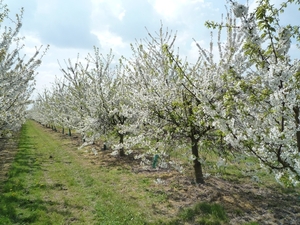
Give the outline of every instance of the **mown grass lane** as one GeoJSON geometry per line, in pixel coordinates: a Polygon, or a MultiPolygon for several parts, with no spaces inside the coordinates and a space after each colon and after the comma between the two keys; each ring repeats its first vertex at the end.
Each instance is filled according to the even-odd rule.
{"type": "MultiPolygon", "coordinates": [[[[144,224],[145,219],[145,215],[136,201],[132,201],[125,195],[118,193],[120,186],[115,184],[123,178],[117,170],[111,170],[103,169],[84,163],[82,157],[76,153],[76,148],[70,146],[67,139],[60,139],[46,131],[43,127],[33,121],[29,121],[22,127],[18,148],[18,152],[8,174],[8,178],[3,187],[2,193],[0,193],[0,224],[115,224],[144,224]]],[[[128,172],[129,183],[131,178],[128,172]]]]}

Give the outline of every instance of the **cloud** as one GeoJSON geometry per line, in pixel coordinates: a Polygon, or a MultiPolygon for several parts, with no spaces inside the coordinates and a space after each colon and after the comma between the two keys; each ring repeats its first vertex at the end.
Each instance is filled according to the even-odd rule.
{"type": "Polygon", "coordinates": [[[104,50],[109,51],[109,49],[117,50],[118,49],[123,49],[128,45],[130,45],[124,42],[123,43],[122,37],[117,35],[113,33],[108,30],[99,31],[95,31],[97,30],[91,32],[97,37],[101,44],[101,48],[104,50]]]}
{"type": "Polygon", "coordinates": [[[154,8],[159,15],[160,15],[165,19],[169,20],[177,17],[179,9],[186,3],[186,0],[164,0],[166,1],[155,0],[153,4],[154,8]]]}
{"type": "Polygon", "coordinates": [[[25,4],[19,1],[11,1],[8,5],[11,12],[18,13],[22,5],[25,5],[25,10],[22,22],[23,22],[23,26],[22,30],[25,30],[37,33],[40,39],[43,43],[52,45],[63,48],[76,48],[80,49],[85,48],[91,48],[95,45],[99,45],[97,37],[90,32],[91,26],[90,14],[92,6],[89,1],[81,0],[77,0],[75,5],[73,0],[66,0],[62,1],[58,0],[45,1],[33,0],[27,0],[25,4]]]}
{"type": "Polygon", "coordinates": [[[137,39],[143,38],[147,33],[145,27],[151,30],[155,27],[157,31],[160,26],[160,18],[155,16],[155,12],[153,9],[151,4],[147,1],[140,1],[132,0],[122,1],[118,0],[114,1],[99,1],[93,0],[92,21],[92,25],[93,31],[99,31],[107,30],[112,33],[116,34],[117,36],[121,36],[124,41],[129,43],[137,39]]]}
{"type": "Polygon", "coordinates": [[[203,16],[205,12],[203,9],[205,8],[210,9],[210,13],[212,12],[211,9],[212,1],[206,2],[203,0],[163,0],[165,1],[157,0],[150,0],[150,2],[152,6],[158,15],[164,20],[168,22],[174,23],[174,22],[178,23],[181,21],[184,23],[193,21],[194,24],[196,21],[200,21],[198,19],[203,16]]]}

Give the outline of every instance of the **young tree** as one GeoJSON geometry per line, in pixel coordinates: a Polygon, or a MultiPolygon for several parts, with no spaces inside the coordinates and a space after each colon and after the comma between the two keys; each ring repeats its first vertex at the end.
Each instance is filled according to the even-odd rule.
{"type": "Polygon", "coordinates": [[[105,58],[96,47],[94,56],[90,56],[88,59],[90,64],[94,66],[87,72],[87,75],[91,81],[90,91],[90,99],[89,103],[91,108],[97,109],[98,113],[97,121],[100,121],[101,125],[101,130],[99,130],[99,135],[109,134],[118,137],[119,141],[118,144],[114,144],[113,148],[118,151],[120,156],[125,156],[125,150],[130,148],[129,142],[125,141],[126,137],[135,131],[129,127],[134,123],[136,116],[132,110],[132,103],[128,89],[129,87],[126,81],[124,71],[120,61],[118,65],[114,65],[113,56],[111,52],[105,58]],[[95,99],[97,99],[98,103],[96,107],[95,106],[95,99]]]}
{"type": "Polygon", "coordinates": [[[65,62],[66,68],[61,67],[61,70],[64,76],[64,81],[63,85],[66,89],[64,98],[63,98],[68,109],[67,121],[70,127],[70,128],[74,129],[79,132],[82,136],[82,140],[86,144],[92,144],[94,141],[94,137],[92,132],[97,126],[98,122],[93,120],[95,110],[92,110],[97,107],[98,99],[94,99],[93,98],[94,102],[91,109],[90,103],[91,85],[92,85],[91,80],[88,75],[89,65],[88,61],[85,63],[80,61],[79,56],[74,64],[69,60],[65,62]]]}
{"type": "Polygon", "coordinates": [[[201,70],[201,61],[197,62],[193,65],[181,60],[179,54],[175,54],[174,48],[176,36],[161,28],[156,38],[149,33],[149,40],[145,39],[139,43],[132,47],[133,53],[133,59],[129,61],[128,71],[134,92],[134,101],[141,116],[138,123],[140,124],[141,132],[144,132],[145,143],[149,143],[153,153],[162,156],[165,154],[165,143],[180,142],[190,146],[190,150],[188,156],[192,159],[196,179],[196,183],[204,183],[204,179],[199,151],[199,141],[204,140],[209,132],[213,130],[210,119],[202,110],[202,101],[197,98],[190,91],[194,78],[198,76],[201,70]],[[190,82],[186,82],[185,78],[188,78],[190,82]],[[152,142],[155,141],[154,148],[152,142]]]}

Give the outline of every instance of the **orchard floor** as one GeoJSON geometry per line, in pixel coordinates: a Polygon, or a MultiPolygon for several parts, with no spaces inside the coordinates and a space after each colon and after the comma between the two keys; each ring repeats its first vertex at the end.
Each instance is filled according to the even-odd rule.
{"type": "Polygon", "coordinates": [[[9,168],[14,159],[15,154],[16,154],[18,149],[17,147],[17,143],[15,140],[6,138],[1,138],[0,141],[0,191],[3,184],[3,181],[6,180],[7,174],[9,170],[9,168]]]}
{"type": "MultiPolygon", "coordinates": [[[[156,218],[166,222],[168,218],[175,218],[182,209],[190,207],[199,202],[217,203],[223,206],[229,219],[224,224],[259,224],[300,224],[300,195],[299,189],[284,189],[276,185],[271,186],[263,183],[255,183],[250,180],[224,179],[220,176],[207,176],[205,185],[197,185],[192,182],[192,172],[187,169],[187,173],[181,174],[172,170],[157,170],[140,166],[139,160],[133,160],[133,156],[121,157],[112,156],[110,150],[100,151],[100,145],[89,146],[78,150],[78,138],[60,134],[44,127],[30,120],[30,125],[42,136],[47,137],[47,143],[57,141],[62,144],[53,147],[57,149],[53,153],[45,152],[37,152],[35,156],[31,156],[30,162],[38,162],[38,167],[41,171],[39,183],[39,198],[49,205],[38,209],[48,213],[54,210],[52,206],[56,206],[56,211],[62,211],[66,213],[57,213],[61,218],[62,224],[101,224],[95,221],[100,221],[102,217],[88,220],[94,214],[86,211],[92,211],[96,214],[95,209],[84,205],[85,198],[74,203],[67,197],[74,198],[81,193],[72,193],[74,184],[69,185],[63,176],[54,179],[50,173],[52,169],[49,167],[55,164],[57,169],[56,173],[60,173],[59,167],[77,165],[72,170],[80,165],[84,173],[90,172],[92,174],[90,180],[97,182],[99,178],[97,173],[102,173],[103,184],[108,183],[116,188],[120,186],[119,192],[120,196],[124,196],[129,203],[140,205],[141,210],[147,210],[145,217],[152,224],[156,224],[156,218]],[[113,174],[115,183],[105,177],[105,170],[109,176],[113,174]],[[47,191],[48,196],[41,191],[46,190],[45,185],[52,189],[47,191]],[[80,220],[78,213],[87,218],[80,220]],[[98,154],[94,154],[91,148],[96,149],[98,154]],[[62,203],[60,197],[64,199],[62,203]],[[38,161],[38,157],[42,159],[38,161]],[[138,184],[135,180],[139,180],[138,184]]],[[[0,197],[6,196],[5,185],[12,178],[9,174],[10,166],[14,161],[14,157],[18,151],[17,144],[11,141],[4,143],[1,139],[0,160],[0,197]]],[[[32,184],[28,183],[19,185],[29,193],[37,189],[36,184],[32,184]]],[[[27,134],[30,139],[30,145],[39,148],[35,143],[38,133],[33,134],[27,134]]],[[[86,186],[85,178],[77,178],[76,182],[82,183],[86,186]]],[[[97,205],[96,199],[91,200],[85,202],[92,205],[97,205]]],[[[197,224],[193,221],[187,221],[181,224],[197,224]]],[[[122,224],[121,222],[111,223],[106,222],[102,224],[122,224]]],[[[124,224],[139,224],[139,222],[128,222],[124,224]]],[[[13,216],[17,217],[27,212],[22,212],[13,216]]],[[[15,190],[15,194],[21,190],[15,190]]],[[[97,189],[102,190],[100,185],[97,189]]],[[[37,173],[33,170],[32,174],[37,173]]]]}

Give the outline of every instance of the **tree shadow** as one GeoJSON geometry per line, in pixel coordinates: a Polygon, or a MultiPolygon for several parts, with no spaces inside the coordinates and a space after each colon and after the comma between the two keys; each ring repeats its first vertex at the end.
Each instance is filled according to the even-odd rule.
{"type": "Polygon", "coordinates": [[[18,150],[18,146],[17,148],[18,143],[18,139],[19,135],[16,133],[14,137],[10,138],[0,138],[0,193],[1,191],[5,180],[7,180],[8,173],[10,166],[14,160],[16,154],[18,150]]]}

